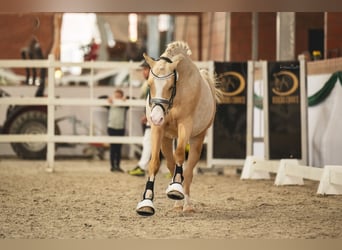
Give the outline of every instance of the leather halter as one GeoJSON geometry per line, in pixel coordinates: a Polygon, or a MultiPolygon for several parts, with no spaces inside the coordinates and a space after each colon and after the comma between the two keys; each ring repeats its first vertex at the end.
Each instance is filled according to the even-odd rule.
{"type": "MultiPolygon", "coordinates": [[[[151,98],[150,95],[150,89],[148,89],[148,92],[149,104],[152,110],[154,107],[159,106],[161,107],[165,115],[166,114],[167,114],[172,107],[173,105],[173,100],[176,94],[176,84],[178,76],[177,72],[175,70],[169,74],[164,76],[160,76],[156,75],[150,68],[150,71],[154,78],[159,79],[167,79],[171,77],[172,76],[174,76],[174,80],[172,88],[171,95],[169,99],[161,98],[151,98]],[[168,105],[166,109],[163,104],[168,105]]],[[[169,63],[172,63],[172,60],[167,57],[161,57],[158,59],[154,61],[156,61],[163,60],[169,63]]]]}

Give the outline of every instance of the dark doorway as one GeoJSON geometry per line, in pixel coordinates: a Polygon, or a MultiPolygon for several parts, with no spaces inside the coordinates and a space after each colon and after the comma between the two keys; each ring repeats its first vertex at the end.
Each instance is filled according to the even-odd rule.
{"type": "Polygon", "coordinates": [[[308,45],[309,51],[311,56],[313,56],[313,51],[320,51],[321,59],[325,58],[324,57],[324,30],[322,29],[309,29],[308,34],[308,45]]]}

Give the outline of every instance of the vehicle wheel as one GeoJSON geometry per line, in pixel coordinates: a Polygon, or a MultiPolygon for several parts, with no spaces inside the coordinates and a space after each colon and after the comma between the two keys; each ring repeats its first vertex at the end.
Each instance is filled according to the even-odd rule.
{"type": "MultiPolygon", "coordinates": [[[[47,114],[43,112],[36,110],[25,112],[18,115],[12,123],[8,133],[13,134],[28,134],[26,135],[35,134],[47,134],[47,114]]],[[[42,159],[46,158],[47,145],[46,142],[21,142],[19,143],[11,143],[12,148],[19,157],[25,159],[42,159]]]]}

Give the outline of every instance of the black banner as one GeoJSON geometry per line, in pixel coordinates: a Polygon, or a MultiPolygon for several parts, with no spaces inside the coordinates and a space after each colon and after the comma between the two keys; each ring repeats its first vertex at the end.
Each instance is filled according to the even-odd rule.
{"type": "Polygon", "coordinates": [[[268,103],[269,111],[268,115],[269,135],[269,155],[270,159],[277,159],[290,158],[301,159],[301,133],[300,88],[300,67],[298,61],[288,61],[286,62],[268,62],[268,103]]]}
{"type": "Polygon", "coordinates": [[[226,159],[245,159],[246,155],[247,109],[247,62],[235,62],[231,63],[225,62],[215,62],[215,69],[224,97],[223,103],[217,105],[217,110],[213,126],[213,158],[226,159]]]}

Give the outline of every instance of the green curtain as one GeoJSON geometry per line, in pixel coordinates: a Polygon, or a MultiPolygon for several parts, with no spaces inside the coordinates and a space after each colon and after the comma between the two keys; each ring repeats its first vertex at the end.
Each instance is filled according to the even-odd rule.
{"type": "MultiPolygon", "coordinates": [[[[314,94],[312,96],[308,97],[308,106],[311,107],[317,105],[322,102],[328,97],[335,86],[337,80],[339,80],[341,85],[342,85],[342,71],[339,71],[332,74],[332,75],[324,85],[321,89],[314,94]]],[[[260,109],[264,108],[263,107],[262,97],[254,93],[254,106],[260,109]]]]}
{"type": "Polygon", "coordinates": [[[335,86],[337,80],[339,80],[342,86],[342,71],[338,71],[340,72],[335,72],[329,79],[321,89],[314,94],[312,96],[308,97],[308,104],[310,107],[313,106],[317,105],[325,100],[330,94],[332,90],[335,86]]]}
{"type": "Polygon", "coordinates": [[[255,93],[254,94],[254,106],[259,109],[263,109],[263,97],[260,96],[255,93]]]}

